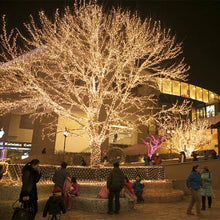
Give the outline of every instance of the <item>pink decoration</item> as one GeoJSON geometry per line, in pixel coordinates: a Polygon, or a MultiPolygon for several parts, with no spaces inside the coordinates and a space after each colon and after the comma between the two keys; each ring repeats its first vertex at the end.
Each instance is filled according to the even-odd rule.
{"type": "Polygon", "coordinates": [[[146,137],[146,140],[142,139],[143,143],[147,146],[147,149],[148,153],[147,153],[150,159],[152,158],[152,156],[157,149],[160,148],[165,140],[166,139],[162,136],[161,135],[157,137],[157,138],[152,135],[149,136],[151,137],[146,137]]]}

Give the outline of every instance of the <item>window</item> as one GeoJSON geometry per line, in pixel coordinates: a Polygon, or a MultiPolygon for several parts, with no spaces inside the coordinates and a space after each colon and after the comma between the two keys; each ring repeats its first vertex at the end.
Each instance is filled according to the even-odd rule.
{"type": "Polygon", "coordinates": [[[196,87],[196,99],[200,101],[203,101],[203,92],[201,87],[196,87]]]}
{"type": "Polygon", "coordinates": [[[192,99],[196,99],[195,93],[196,89],[197,88],[193,85],[190,85],[190,98],[192,99]]]}
{"type": "Polygon", "coordinates": [[[205,89],[203,89],[203,100],[204,102],[208,102],[208,91],[205,89]]]}
{"type": "Polygon", "coordinates": [[[20,124],[20,128],[25,129],[33,129],[33,124],[29,114],[24,114],[26,115],[21,115],[20,124]]]}
{"type": "Polygon", "coordinates": [[[181,96],[180,95],[180,82],[176,81],[173,81],[173,95],[181,96]]]}
{"type": "Polygon", "coordinates": [[[162,91],[162,79],[160,78],[156,78],[156,81],[158,85],[160,91],[162,91]]]}
{"type": "Polygon", "coordinates": [[[171,88],[172,84],[171,80],[165,79],[163,79],[163,93],[170,94],[171,94],[171,88]]]}
{"type": "Polygon", "coordinates": [[[216,116],[215,115],[215,106],[213,105],[209,105],[211,106],[206,106],[206,116],[207,118],[212,117],[216,116]]]}
{"type": "Polygon", "coordinates": [[[181,83],[181,96],[185,97],[189,97],[188,86],[188,84],[186,83],[181,83]]]}

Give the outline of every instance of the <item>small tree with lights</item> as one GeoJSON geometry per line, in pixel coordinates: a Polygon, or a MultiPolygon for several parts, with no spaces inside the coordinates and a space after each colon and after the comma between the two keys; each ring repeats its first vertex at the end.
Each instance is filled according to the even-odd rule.
{"type": "Polygon", "coordinates": [[[68,6],[62,16],[56,11],[53,21],[48,18],[43,11],[39,12],[40,24],[35,22],[31,15],[31,22],[25,24],[28,34],[28,38],[18,30],[12,30],[8,35],[6,29],[6,23],[3,16],[3,32],[1,36],[1,55],[2,61],[0,67],[0,109],[2,114],[18,108],[22,111],[32,110],[34,118],[48,116],[53,112],[62,117],[70,119],[78,124],[83,133],[87,133],[91,149],[91,166],[98,166],[101,161],[101,144],[109,137],[122,130],[136,129],[141,124],[147,125],[151,121],[156,119],[158,115],[166,115],[169,111],[185,113],[186,105],[179,107],[175,105],[169,109],[157,109],[155,92],[158,88],[155,77],[160,77],[181,80],[185,80],[188,68],[185,64],[183,59],[178,59],[182,52],[182,43],[177,43],[174,36],[171,36],[170,30],[163,29],[159,21],[146,18],[143,22],[137,14],[132,14],[119,8],[114,8],[107,13],[102,7],[95,2],[86,3],[84,1],[75,3],[73,11],[68,6]],[[146,91],[144,95],[138,95],[138,90],[142,86],[146,91]],[[17,43],[20,38],[23,44],[17,43]]]}
{"type": "Polygon", "coordinates": [[[151,160],[152,156],[156,150],[160,148],[165,140],[164,136],[158,135],[160,136],[156,137],[152,135],[149,135],[151,136],[145,138],[145,141],[143,138],[142,140],[145,145],[146,145],[147,149],[147,154],[151,160]]]}
{"type": "Polygon", "coordinates": [[[167,137],[167,146],[169,149],[171,145],[172,147],[172,151],[176,153],[181,153],[179,152],[184,151],[188,157],[191,156],[192,152],[200,150],[202,146],[206,144],[210,141],[211,137],[211,135],[206,131],[209,127],[209,125],[208,120],[204,119],[194,120],[192,123],[189,119],[185,120],[181,119],[182,120],[176,120],[173,122],[166,125],[163,125],[164,133],[168,133],[166,132],[169,131],[167,137]]]}

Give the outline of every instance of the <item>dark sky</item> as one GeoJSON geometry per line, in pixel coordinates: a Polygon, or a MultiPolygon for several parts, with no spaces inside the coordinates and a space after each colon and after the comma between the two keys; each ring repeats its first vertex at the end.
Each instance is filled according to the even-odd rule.
{"type": "MultiPolygon", "coordinates": [[[[220,48],[220,1],[216,0],[216,1],[211,0],[203,1],[194,0],[190,1],[158,0],[99,0],[99,2],[103,2],[106,7],[113,4],[118,4],[122,7],[138,11],[140,16],[145,17],[152,17],[153,19],[160,20],[163,25],[164,26],[172,29],[172,33],[176,34],[178,40],[183,42],[183,49],[187,64],[189,64],[191,68],[189,72],[189,82],[220,94],[220,58],[219,54],[220,48]]],[[[0,5],[0,16],[6,14],[7,21],[10,27],[20,27],[23,22],[28,20],[28,17],[30,13],[36,17],[38,11],[42,9],[50,16],[53,14],[56,8],[63,8],[67,5],[72,3],[74,0],[43,0],[1,0],[0,5]]]]}

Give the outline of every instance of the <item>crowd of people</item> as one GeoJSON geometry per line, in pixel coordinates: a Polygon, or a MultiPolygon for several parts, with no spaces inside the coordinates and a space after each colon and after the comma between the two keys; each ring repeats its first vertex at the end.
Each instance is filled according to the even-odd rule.
{"type": "MultiPolygon", "coordinates": [[[[120,197],[124,197],[131,201],[135,204],[137,202],[143,202],[144,200],[142,196],[144,186],[145,185],[141,183],[141,179],[140,175],[137,175],[136,180],[132,185],[127,176],[125,176],[119,167],[119,163],[114,163],[114,168],[110,173],[107,179],[107,185],[103,186],[97,196],[97,198],[104,198],[108,199],[108,214],[118,214],[120,210],[120,197]],[[113,200],[115,197],[115,210],[113,210],[113,200]]],[[[66,211],[71,210],[72,206],[73,196],[79,196],[79,188],[75,177],[70,177],[67,171],[67,162],[62,162],[60,169],[57,169],[53,177],[54,187],[51,195],[47,201],[43,211],[43,217],[49,216],[48,220],[59,220],[62,213],[66,213],[66,211]]],[[[41,177],[40,166],[40,161],[37,159],[35,159],[25,165],[22,170],[22,186],[20,195],[19,200],[22,203],[24,208],[29,210],[29,215],[30,219],[34,219],[38,210],[38,202],[37,187],[36,185],[39,181],[41,177]]]]}
{"type": "MultiPolygon", "coordinates": [[[[118,214],[120,210],[120,197],[124,197],[135,203],[140,203],[144,201],[142,194],[143,193],[144,185],[141,181],[141,176],[137,175],[134,184],[131,183],[127,176],[125,176],[119,167],[119,163],[114,163],[114,167],[107,179],[107,184],[103,186],[97,196],[97,198],[104,198],[108,199],[108,214],[118,214]],[[113,207],[113,199],[115,199],[115,204],[113,207]]],[[[51,195],[46,204],[43,213],[44,218],[49,214],[49,220],[59,220],[61,213],[64,213],[72,208],[73,196],[79,196],[79,189],[76,177],[70,176],[67,171],[67,162],[62,162],[60,169],[56,170],[53,177],[54,187],[51,195]]],[[[208,201],[208,208],[211,208],[212,202],[212,196],[213,196],[211,184],[213,176],[207,167],[201,168],[197,165],[192,167],[193,169],[186,181],[186,186],[190,189],[192,196],[191,201],[188,207],[187,212],[188,215],[193,215],[192,210],[195,203],[196,205],[196,212],[199,217],[200,214],[200,210],[206,210],[206,197],[208,201]]],[[[33,159],[22,168],[22,186],[19,200],[23,205],[24,208],[29,208],[31,219],[34,219],[38,210],[38,202],[37,187],[36,185],[41,178],[40,165],[40,161],[37,159],[33,159]]],[[[159,155],[155,155],[154,162],[160,164],[159,155]]],[[[184,157],[180,160],[184,160],[184,157]]]]}

